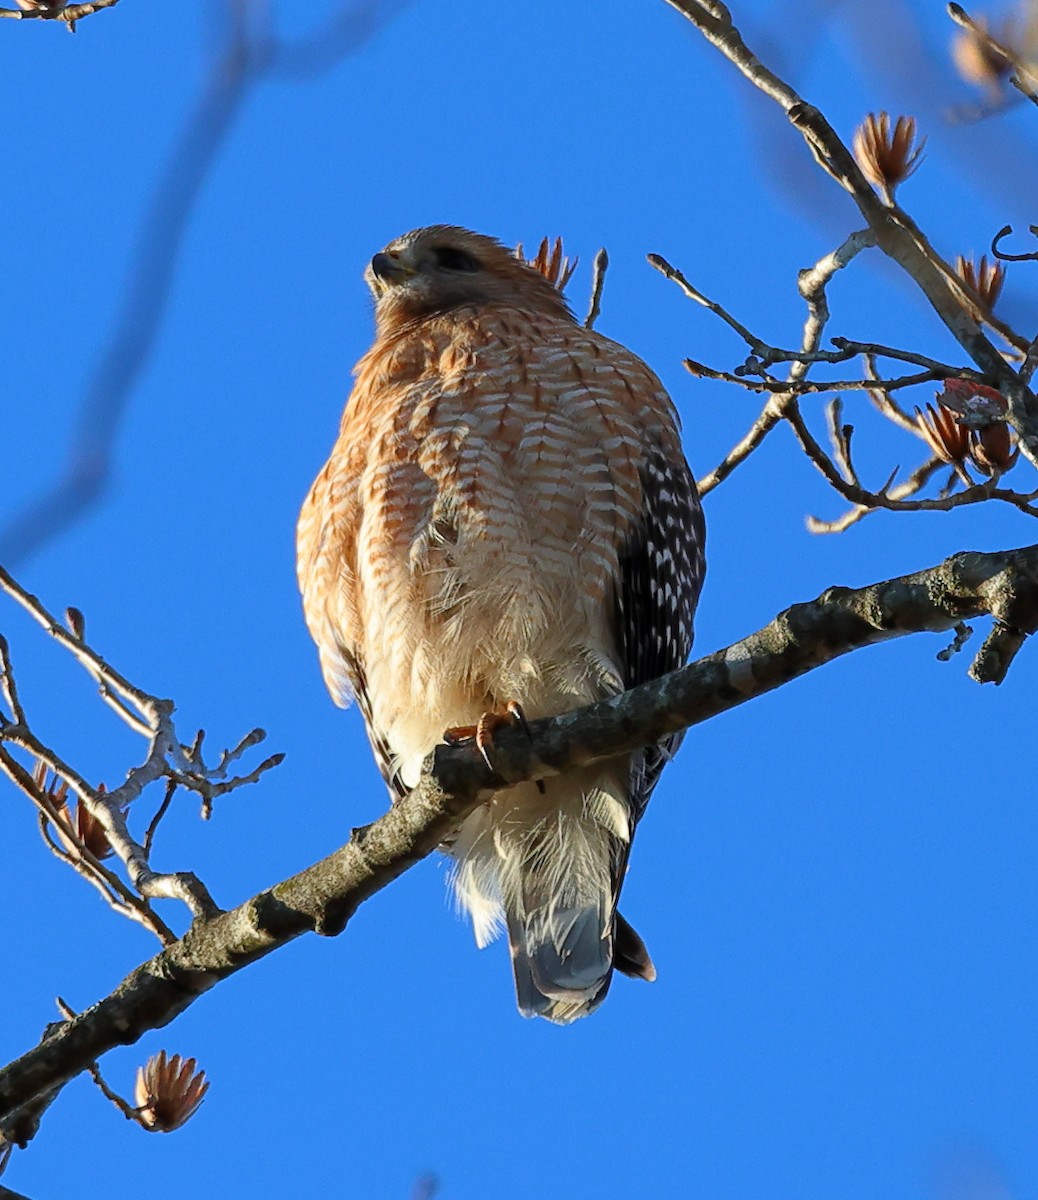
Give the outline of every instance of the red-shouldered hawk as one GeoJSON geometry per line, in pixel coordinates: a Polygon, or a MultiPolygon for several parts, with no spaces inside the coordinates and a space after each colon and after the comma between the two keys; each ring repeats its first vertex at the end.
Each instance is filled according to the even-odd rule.
{"type": "MultiPolygon", "coordinates": [[[[303,507],[298,527],[298,570],[307,623],[318,646],[325,680],[337,703],[358,702],[377,761],[395,801],[416,784],[424,759],[450,728],[477,725],[484,714],[517,708],[531,718],[555,715],[620,692],[682,666],[692,645],[693,616],[704,572],[704,526],[694,480],[683,456],[674,407],[658,379],[636,355],[575,321],[557,285],[559,263],[528,264],[491,238],[443,224],[409,232],[375,255],[365,276],[375,298],[376,340],[359,363],[337,442],[303,507]]],[[[520,1010],[563,1024],[594,1010],[606,995],[613,969],[651,980],[656,973],[643,942],[616,910],[635,827],[678,737],[635,755],[504,790],[465,819],[445,849],[454,858],[453,887],[482,947],[503,928],[508,932],[520,1010]]]]}

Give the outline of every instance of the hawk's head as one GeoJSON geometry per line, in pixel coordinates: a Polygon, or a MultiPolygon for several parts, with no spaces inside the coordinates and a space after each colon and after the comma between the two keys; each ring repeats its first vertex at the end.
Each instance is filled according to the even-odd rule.
{"type": "Polygon", "coordinates": [[[364,276],[375,297],[376,316],[380,330],[428,314],[446,312],[456,308],[499,305],[561,317],[571,316],[561,292],[542,274],[496,240],[456,226],[436,225],[412,231],[394,240],[374,256],[364,276]]]}

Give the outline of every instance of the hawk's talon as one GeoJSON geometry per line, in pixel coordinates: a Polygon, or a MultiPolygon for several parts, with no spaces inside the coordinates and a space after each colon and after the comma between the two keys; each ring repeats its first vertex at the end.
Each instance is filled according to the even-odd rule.
{"type": "MultiPolygon", "coordinates": [[[[507,711],[521,727],[531,744],[533,741],[532,734],[523,709],[521,705],[515,701],[510,701],[507,705],[507,711]]],[[[538,791],[543,796],[546,792],[546,787],[544,781],[538,777],[535,781],[538,791]]]]}
{"type": "Polygon", "coordinates": [[[527,739],[532,743],[532,735],[522,705],[516,701],[509,701],[506,705],[506,711],[521,728],[526,735],[527,739]]]}
{"type": "MultiPolygon", "coordinates": [[[[490,754],[493,744],[495,731],[510,724],[516,724],[522,729],[532,744],[532,735],[522,706],[516,701],[510,701],[506,703],[504,712],[489,711],[482,714],[475,725],[453,727],[446,730],[444,734],[444,741],[451,746],[473,741],[487,766],[492,772],[497,772],[490,754]]],[[[539,792],[544,795],[545,788],[542,779],[536,781],[539,792]]]]}

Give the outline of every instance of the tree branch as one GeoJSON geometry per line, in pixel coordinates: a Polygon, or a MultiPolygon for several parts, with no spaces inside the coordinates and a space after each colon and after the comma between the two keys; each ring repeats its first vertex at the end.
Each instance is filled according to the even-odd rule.
{"type": "Polygon", "coordinates": [[[680,729],[703,722],[853,650],[910,633],[956,629],[967,618],[990,614],[998,624],[970,671],[978,681],[1000,683],[1025,636],[1038,628],[1038,546],[995,553],[962,552],[927,570],[857,589],[833,587],[815,600],[792,606],[760,631],[677,672],[612,699],[562,716],[530,723],[530,734],[506,728],[495,739],[493,773],[473,746],[437,746],[415,791],[374,823],[355,831],[347,844],[323,860],[231,910],[195,923],[185,936],[130,973],[110,995],[75,1018],[50,1028],[40,1044],[0,1072],[0,1134],[22,1145],[32,1133],[17,1126],[17,1111],[75,1076],[110,1049],[137,1041],[146,1031],[165,1025],[216,984],[307,931],[331,936],[341,932],[358,906],[435,849],[466,814],[497,789],[633,751],[680,729]]]}
{"type": "Polygon", "coordinates": [[[875,237],[876,244],[913,279],[950,332],[1009,402],[1009,421],[1019,437],[1021,450],[1031,463],[1038,466],[1038,399],[985,335],[973,314],[975,303],[962,280],[936,252],[917,225],[898,205],[885,203],[868,182],[846,145],[818,109],[804,101],[788,84],[762,64],[743,41],[725,5],[718,0],[666,0],[757,87],[778,104],[796,130],[801,134],[819,165],[851,196],[875,237]]]}
{"type": "Polygon", "coordinates": [[[64,0],[17,0],[23,5],[23,9],[0,9],[0,18],[21,20],[30,19],[57,20],[67,24],[70,32],[75,32],[77,21],[94,13],[114,6],[120,0],[91,0],[91,2],[68,5],[64,0]]]}

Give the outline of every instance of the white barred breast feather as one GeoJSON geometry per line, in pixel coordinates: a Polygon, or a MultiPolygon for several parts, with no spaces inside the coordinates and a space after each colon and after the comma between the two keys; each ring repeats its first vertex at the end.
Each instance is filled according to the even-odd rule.
{"type": "MultiPolygon", "coordinates": [[[[467,727],[517,704],[529,719],[568,711],[676,669],[688,656],[704,564],[704,527],[695,485],[684,458],[672,403],[654,374],[631,352],[575,322],[558,288],[559,255],[524,262],[493,240],[449,225],[410,232],[374,256],[366,276],[376,299],[377,340],[360,362],[337,442],[300,513],[297,567],[307,622],[319,650],[326,683],[339,704],[357,699],[378,764],[396,801],[416,784],[424,758],[449,730],[467,727]]],[[[563,1024],[594,1010],[606,995],[614,969],[650,980],[656,973],[642,941],[616,909],[635,829],[677,737],[622,760],[500,792],[465,820],[449,841],[454,892],[482,947],[502,930],[508,934],[520,1010],[563,1024]]]]}

